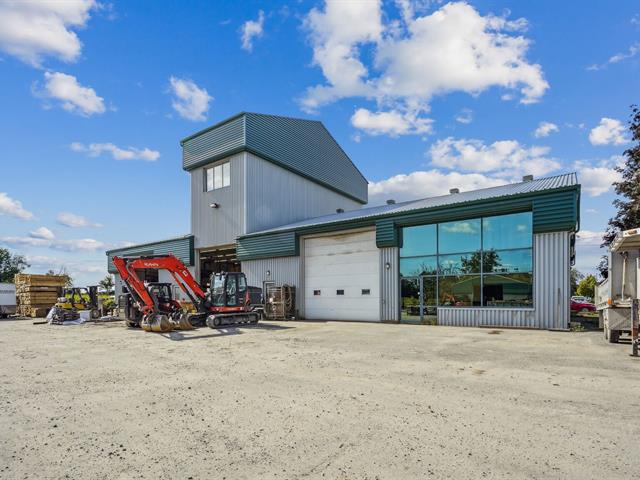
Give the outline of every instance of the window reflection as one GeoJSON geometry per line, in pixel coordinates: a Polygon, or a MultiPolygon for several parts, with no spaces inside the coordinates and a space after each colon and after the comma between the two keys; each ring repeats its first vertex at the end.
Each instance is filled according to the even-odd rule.
{"type": "Polygon", "coordinates": [[[494,249],[496,250],[505,249],[528,248],[532,246],[532,212],[525,212],[524,213],[487,217],[483,218],[483,224],[482,228],[483,236],[483,247],[485,250],[494,249]]]}
{"type": "Polygon", "coordinates": [[[472,252],[481,249],[481,223],[480,219],[472,219],[468,220],[443,223],[438,225],[439,245],[439,254],[447,253],[472,252]]]}
{"type": "Polygon", "coordinates": [[[402,240],[401,257],[408,257],[434,255],[437,253],[437,228],[436,224],[411,227],[404,227],[402,235],[402,240]]]}
{"type": "Polygon", "coordinates": [[[403,244],[400,250],[400,272],[402,279],[402,318],[420,318],[424,323],[429,316],[435,316],[437,306],[529,307],[533,305],[533,253],[532,212],[487,217],[404,228],[402,234],[403,244]]]}
{"type": "Polygon", "coordinates": [[[485,306],[504,307],[511,307],[532,306],[533,302],[533,279],[531,274],[492,274],[484,276],[483,295],[483,299],[485,306]]]}

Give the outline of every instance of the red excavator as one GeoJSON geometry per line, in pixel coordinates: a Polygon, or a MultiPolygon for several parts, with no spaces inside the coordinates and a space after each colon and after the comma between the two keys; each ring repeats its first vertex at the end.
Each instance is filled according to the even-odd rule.
{"type": "Polygon", "coordinates": [[[146,331],[164,332],[176,329],[189,329],[205,324],[213,328],[228,325],[246,323],[257,323],[261,315],[261,299],[262,293],[260,288],[247,286],[245,274],[239,272],[211,274],[210,288],[206,293],[193,277],[185,265],[172,254],[163,256],[113,257],[113,262],[130,295],[130,300],[125,307],[127,326],[141,326],[146,331]],[[139,269],[165,270],[170,273],[177,284],[185,293],[193,303],[197,313],[184,313],[179,303],[172,298],[170,288],[157,289],[153,287],[166,284],[145,284],[135,272],[139,269]],[[160,297],[155,291],[160,291],[164,294],[160,297]]]}

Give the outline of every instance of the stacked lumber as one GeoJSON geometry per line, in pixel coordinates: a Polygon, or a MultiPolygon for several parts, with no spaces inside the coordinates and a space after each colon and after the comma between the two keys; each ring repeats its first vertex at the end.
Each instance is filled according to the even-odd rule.
{"type": "Polygon", "coordinates": [[[59,296],[61,296],[66,280],[65,276],[51,275],[23,274],[15,274],[14,281],[16,288],[16,294],[18,302],[18,314],[22,316],[41,317],[46,316],[50,308],[56,303],[59,296]]]}

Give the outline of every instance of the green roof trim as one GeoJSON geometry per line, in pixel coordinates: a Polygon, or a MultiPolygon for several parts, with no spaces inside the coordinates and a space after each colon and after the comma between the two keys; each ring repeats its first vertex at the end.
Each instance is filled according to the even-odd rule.
{"type": "Polygon", "coordinates": [[[287,233],[297,238],[304,235],[376,226],[376,242],[378,247],[399,246],[401,242],[399,227],[470,218],[481,216],[533,211],[533,233],[543,233],[557,231],[577,231],[579,227],[579,209],[580,185],[576,184],[554,189],[491,197],[420,209],[394,211],[356,217],[345,220],[329,221],[313,224],[280,229],[275,231],[258,232],[240,237],[237,245],[243,244],[243,258],[247,260],[281,255],[271,255],[279,252],[277,236],[287,233]]]}
{"type": "Polygon", "coordinates": [[[368,183],[366,179],[320,121],[246,112],[243,112],[185,138],[181,142],[183,149],[183,169],[188,171],[244,151],[251,153],[363,204],[367,203],[368,195],[368,183]]]}

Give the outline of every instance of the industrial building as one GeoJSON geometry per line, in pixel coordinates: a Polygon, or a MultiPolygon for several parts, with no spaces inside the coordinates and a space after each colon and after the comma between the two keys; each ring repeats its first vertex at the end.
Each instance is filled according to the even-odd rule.
{"type": "MultiPolygon", "coordinates": [[[[382,206],[366,207],[368,182],[321,122],[244,112],[181,140],[184,169],[191,177],[191,233],[184,236],[107,251],[109,272],[116,273],[110,257],[173,253],[183,261],[203,285],[212,271],[244,271],[250,285],[263,286],[270,282],[295,285],[297,317],[307,319],[431,323],[466,326],[510,326],[566,330],[569,321],[570,271],[574,256],[574,238],[579,226],[580,186],[574,173],[539,179],[524,177],[522,182],[467,192],[452,191],[447,195],[400,203],[390,200],[382,206]]],[[[170,281],[159,272],[147,272],[149,281],[170,281]]],[[[116,274],[117,292],[122,289],[116,274]]]]}

